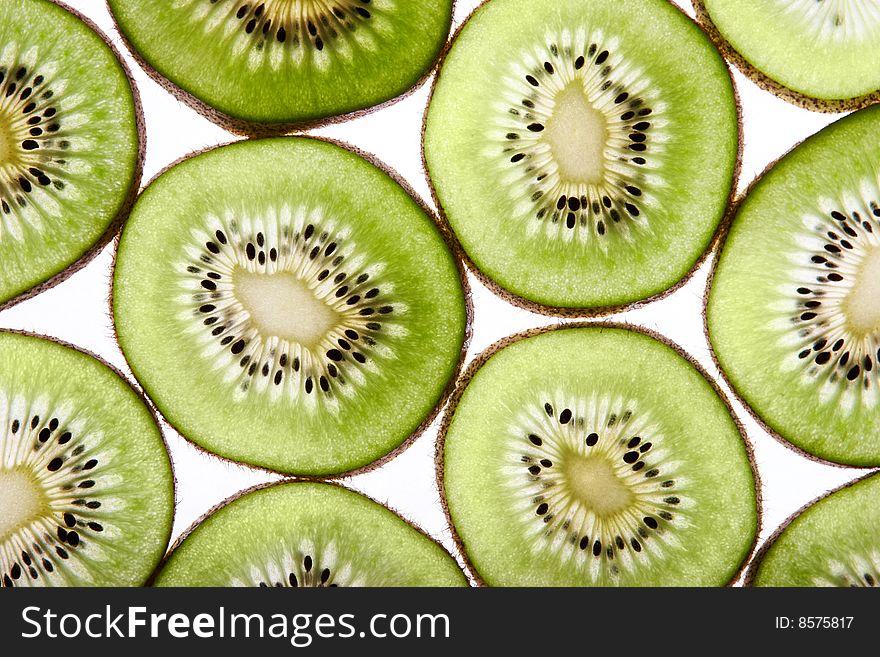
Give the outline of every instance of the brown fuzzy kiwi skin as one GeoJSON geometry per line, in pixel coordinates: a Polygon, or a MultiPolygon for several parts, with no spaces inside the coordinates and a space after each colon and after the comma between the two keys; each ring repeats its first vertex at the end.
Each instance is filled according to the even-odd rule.
{"type": "Polygon", "coordinates": [[[755,587],[754,583],[763,560],[768,552],[779,537],[789,526],[793,522],[811,507],[837,492],[843,490],[880,474],[880,470],[873,469],[853,480],[826,492],[802,506],[785,520],[762,545],[755,555],[745,573],[743,585],[747,587],[755,587]]]}
{"type": "MultiPolygon", "coordinates": [[[[506,289],[483,273],[466,252],[452,229],[429,172],[425,150],[425,135],[429,110],[445,60],[463,30],[479,10],[491,0],[482,1],[457,28],[439,58],[437,72],[431,85],[427,108],[423,115],[421,130],[421,159],[423,172],[428,184],[433,202],[443,222],[452,233],[456,252],[468,269],[484,286],[501,299],[521,309],[544,316],[553,317],[591,319],[640,308],[669,296],[687,284],[722,241],[732,217],[731,210],[736,194],[736,188],[741,172],[744,145],[743,132],[743,115],[741,98],[729,64],[724,60],[732,88],[737,118],[737,150],[731,179],[730,190],[723,213],[714,234],[697,260],[678,282],[658,293],[645,298],[626,303],[608,306],[582,307],[557,306],[542,304],[525,298],[506,289]]],[[[683,16],[708,37],[704,28],[689,16],[674,2],[670,2],[683,16]]]]}
{"type": "Polygon", "coordinates": [[[444,457],[446,437],[454,415],[463,394],[474,376],[489,359],[506,347],[525,339],[558,330],[585,328],[600,330],[605,329],[622,329],[650,337],[670,348],[689,363],[710,385],[727,409],[744,444],[755,484],[756,508],[756,523],[755,536],[743,560],[726,585],[733,586],[745,571],[755,552],[759,536],[763,528],[763,485],[752,445],[744,426],[734,411],[726,395],[717,383],[694,358],[676,343],[655,331],[632,323],[604,322],[562,322],[552,325],[530,329],[504,338],[494,343],[475,357],[461,376],[442,419],[435,449],[436,484],[439,490],[442,507],[457,550],[466,566],[467,570],[478,586],[489,586],[475,567],[453,522],[448,503],[445,486],[445,461],[444,457]]]}
{"type": "MultiPolygon", "coordinates": [[[[176,469],[169,446],[167,437],[162,429],[161,419],[153,405],[139,386],[134,384],[122,371],[96,353],[58,338],[33,332],[11,329],[1,328],[0,335],[11,334],[41,339],[70,349],[92,358],[116,374],[136,396],[146,408],[158,430],[164,446],[172,481],[172,504],[169,530],[165,538],[166,551],[171,537],[171,533],[177,512],[179,484],[176,469]]],[[[151,581],[155,575],[155,570],[146,581],[151,581]]],[[[164,561],[164,556],[160,563],[164,561]]]]}
{"type": "MultiPolygon", "coordinates": [[[[413,529],[432,542],[461,567],[452,554],[441,544],[418,524],[407,518],[396,509],[387,504],[380,502],[371,496],[351,488],[339,482],[322,480],[318,481],[299,477],[288,477],[278,481],[259,484],[246,488],[216,504],[204,513],[196,520],[174,541],[161,561],[144,586],[154,587],[156,579],[175,551],[201,524],[215,513],[241,498],[251,493],[270,488],[305,483],[320,483],[324,485],[349,491],[366,498],[392,513],[413,529]]],[[[463,572],[467,577],[467,571],[463,572]]]]}
{"type": "Polygon", "coordinates": [[[803,144],[811,140],[815,135],[811,135],[796,144],[765,167],[732,204],[729,213],[729,222],[722,236],[710,267],[706,286],[703,295],[701,312],[704,336],[709,347],[709,352],[720,377],[730,390],[733,398],[741,404],[751,418],[767,433],[778,442],[792,451],[813,462],[838,468],[869,470],[878,466],[857,466],[826,460],[808,452],[790,442],[755,412],[728,376],[717,355],[710,333],[708,321],[709,302],[717,269],[733,223],[742,205],[754,189],[764,178],[778,164],[803,144]]]}
{"type": "Polygon", "coordinates": [[[98,239],[82,256],[62,270],[41,283],[5,301],[0,302],[0,312],[31,298],[61,283],[91,262],[115,237],[130,213],[138,194],[143,172],[146,150],[146,128],[140,94],[130,70],[116,47],[92,20],[59,0],[48,0],[75,16],[101,38],[114,55],[127,79],[131,90],[135,113],[138,148],[134,171],[128,193],[116,215],[106,230],[98,239]]]}
{"type": "MultiPolygon", "coordinates": [[[[308,475],[277,470],[241,461],[235,461],[206,450],[188,437],[174,424],[164,417],[155,402],[150,401],[151,406],[167,425],[201,453],[218,461],[288,478],[292,477],[305,481],[322,481],[364,474],[379,468],[405,451],[418,439],[436,418],[451,395],[463,366],[472,337],[474,312],[472,294],[465,270],[455,250],[451,229],[419,196],[408,182],[398,173],[371,153],[339,140],[309,135],[298,135],[286,138],[316,141],[331,144],[357,155],[371,164],[400,185],[431,221],[453,256],[465,303],[465,327],[463,343],[454,368],[444,389],[430,413],[401,444],[386,454],[371,462],[348,470],[329,470],[321,473],[308,475]]],[[[135,379],[134,371],[119,341],[115,315],[113,311],[113,288],[115,281],[119,242],[118,237],[114,243],[114,248],[110,274],[111,290],[107,300],[114,340],[119,347],[130,371],[135,379]]],[[[179,164],[202,154],[240,142],[234,141],[192,152],[174,161],[161,170],[144,186],[144,191],[165,173],[179,164]]]]}
{"type": "Polygon", "coordinates": [[[793,105],[810,111],[822,113],[839,113],[855,111],[880,101],[880,89],[858,97],[839,99],[826,99],[813,97],[787,87],[773,79],[756,68],[749,62],[726,40],[712,20],[702,0],[692,0],[698,21],[725,58],[736,66],[745,76],[762,89],[793,105]]]}
{"type": "MultiPolygon", "coordinates": [[[[115,31],[131,56],[149,78],[181,102],[208,120],[234,135],[255,138],[263,138],[283,136],[337,124],[363,117],[396,104],[414,94],[428,79],[435,72],[446,44],[443,44],[435,57],[420,77],[401,93],[380,103],[341,114],[327,117],[288,122],[268,123],[246,120],[229,115],[215,108],[177,85],[152,67],[120,29],[109,3],[105,0],[107,10],[114,21],[115,31]]],[[[457,0],[453,0],[447,34],[447,39],[451,27],[457,0]]]]}

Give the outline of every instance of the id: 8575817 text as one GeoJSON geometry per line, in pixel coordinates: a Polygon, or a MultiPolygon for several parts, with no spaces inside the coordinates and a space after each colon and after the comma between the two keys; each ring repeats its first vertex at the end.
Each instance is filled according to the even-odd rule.
{"type": "Polygon", "coordinates": [[[799,617],[777,616],[775,619],[775,629],[817,629],[830,630],[851,629],[853,624],[854,616],[803,616],[799,617]]]}

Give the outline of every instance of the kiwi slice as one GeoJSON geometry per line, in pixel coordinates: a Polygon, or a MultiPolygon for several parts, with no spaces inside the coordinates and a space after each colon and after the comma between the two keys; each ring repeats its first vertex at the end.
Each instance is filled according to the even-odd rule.
{"type": "Polygon", "coordinates": [[[880,587],[880,506],[876,503],[880,496],[880,475],[873,473],[819,498],[797,512],[778,529],[757,554],[746,575],[746,584],[752,586],[795,587],[880,587]]]}
{"type": "Polygon", "coordinates": [[[880,465],[880,248],[880,108],[865,108],[831,125],[802,143],[759,177],[741,201],[716,266],[707,303],[707,328],[717,359],[733,387],[770,430],[803,451],[826,460],[859,466],[880,465]]]}
{"type": "Polygon", "coordinates": [[[425,121],[424,157],[437,198],[473,267],[485,283],[508,300],[539,312],[583,315],[661,295],[680,282],[704,256],[723,217],[739,164],[739,120],[737,103],[728,67],[700,28],[671,3],[660,0],[491,0],[480,7],[459,31],[441,66],[425,121]]]}
{"type": "Polygon", "coordinates": [[[880,100],[880,68],[876,65],[880,57],[880,4],[875,0],[693,0],[698,19],[726,57],[758,85],[789,102],[814,111],[835,112],[854,110],[880,100]]]}
{"type": "Polygon", "coordinates": [[[0,335],[0,585],[7,587],[36,586],[136,586],[144,583],[160,562],[170,538],[173,510],[174,486],[169,458],[159,429],[145,401],[118,372],[95,356],[56,341],[33,335],[2,331],[0,335]]]}
{"type": "Polygon", "coordinates": [[[81,267],[111,239],[130,206],[139,186],[142,164],[142,121],[139,102],[125,67],[108,41],[91,22],[61,5],[45,0],[7,0],[0,4],[0,263],[0,310],[56,284],[81,267]]]}
{"type": "Polygon", "coordinates": [[[734,579],[754,544],[759,523],[756,481],[749,447],[719,390],[688,356],[656,334],[619,325],[569,324],[565,328],[539,329],[503,340],[481,354],[467,370],[444,418],[437,458],[444,504],[459,545],[477,579],[490,585],[541,586],[720,586],[734,579]]]}
{"type": "Polygon", "coordinates": [[[107,0],[122,35],[147,73],[179,98],[211,120],[234,132],[256,135],[277,134],[326,122],[330,118],[356,114],[406,93],[427,76],[446,42],[452,19],[452,0],[417,2],[402,0],[183,0],[168,2],[134,0],[107,0]]]}
{"type": "Polygon", "coordinates": [[[365,158],[332,142],[293,137],[240,142],[203,153],[177,164],[155,179],[139,198],[120,238],[113,281],[113,311],[120,345],[134,373],[164,416],[185,436],[215,454],[278,471],[319,476],[361,468],[398,449],[431,420],[460,366],[469,325],[469,308],[462,271],[432,215],[393,177],[365,158]]]}
{"type": "Polygon", "coordinates": [[[227,501],[189,529],[172,550],[154,582],[155,586],[228,586],[263,587],[466,586],[467,579],[452,557],[430,537],[379,503],[339,485],[313,482],[288,482],[249,490],[227,501]]]}

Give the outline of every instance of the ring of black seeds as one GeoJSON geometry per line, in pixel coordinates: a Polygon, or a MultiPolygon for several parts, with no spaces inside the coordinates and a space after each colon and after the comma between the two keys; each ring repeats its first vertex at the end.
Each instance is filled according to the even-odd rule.
{"type": "Polygon", "coordinates": [[[850,555],[847,563],[836,560],[830,562],[827,567],[827,572],[814,577],[814,586],[825,587],[872,588],[880,587],[880,551],[875,549],[864,554],[856,555],[850,555]]]}
{"type": "Polygon", "coordinates": [[[789,257],[798,266],[791,273],[790,294],[784,306],[785,314],[778,322],[783,331],[781,343],[794,353],[782,366],[799,370],[807,383],[821,383],[819,399],[821,403],[835,402],[845,412],[860,404],[871,407],[877,403],[880,380],[880,334],[854,335],[842,319],[846,315],[842,304],[855,283],[866,257],[880,247],[880,199],[871,199],[855,206],[842,203],[824,208],[819,216],[809,215],[804,218],[805,233],[797,236],[798,251],[789,257]]]}
{"type": "Polygon", "coordinates": [[[41,212],[52,215],[60,211],[55,198],[65,190],[64,178],[68,163],[65,155],[71,144],[63,129],[64,119],[56,103],[56,94],[65,87],[65,83],[54,76],[54,66],[39,67],[35,64],[36,56],[31,52],[25,56],[7,51],[0,62],[0,142],[6,141],[7,156],[0,164],[0,237],[8,233],[18,239],[22,238],[26,227],[40,227],[41,212]]]}
{"type": "Polygon", "coordinates": [[[505,82],[504,101],[509,109],[498,115],[493,137],[498,146],[498,165],[508,184],[516,210],[514,220],[524,222],[529,232],[541,231],[549,238],[587,242],[597,239],[602,250],[607,248],[605,237],[613,233],[627,240],[633,239],[637,229],[646,229],[655,200],[651,192],[652,172],[660,166],[664,148],[665,107],[648,78],[624,59],[616,41],[596,32],[588,37],[582,29],[575,34],[562,29],[559,38],[523,56],[505,82]],[[608,140],[604,153],[605,173],[600,185],[562,180],[548,144],[542,138],[547,122],[553,114],[554,99],[571,84],[580,84],[590,103],[607,120],[608,140]]]}
{"type": "Polygon", "coordinates": [[[638,568],[641,564],[661,560],[667,552],[683,548],[676,538],[675,525],[686,524],[694,502],[687,496],[688,481],[669,451],[657,426],[634,405],[619,399],[595,398],[575,399],[560,395],[545,395],[546,402],[525,411],[511,428],[505,476],[515,500],[515,509],[534,551],[540,553],[553,552],[560,559],[586,571],[591,579],[596,580],[606,573],[612,576],[638,568]],[[573,491],[565,473],[571,459],[603,458],[619,481],[632,494],[632,503],[618,512],[602,515],[585,506],[573,491]]]}
{"type": "Polygon", "coordinates": [[[390,585],[390,583],[375,581],[375,574],[366,575],[355,571],[351,564],[340,557],[336,548],[333,544],[320,548],[314,544],[306,541],[295,550],[282,549],[262,562],[246,566],[246,572],[231,578],[229,585],[239,587],[284,588],[327,588],[390,585]]]}
{"type": "MultiPolygon", "coordinates": [[[[336,47],[347,36],[354,36],[358,31],[369,27],[374,18],[374,14],[381,14],[382,9],[376,9],[374,0],[189,0],[210,5],[212,11],[223,12],[222,24],[235,23],[242,34],[248,35],[257,49],[264,49],[284,46],[293,50],[305,47],[319,51],[336,47]]],[[[212,18],[210,13],[205,20],[212,18]]]]}
{"type": "Polygon", "coordinates": [[[195,329],[203,346],[203,356],[226,373],[225,380],[233,385],[236,399],[249,394],[266,394],[272,398],[305,399],[308,407],[338,408],[338,396],[353,396],[357,388],[365,384],[370,373],[378,372],[376,361],[394,356],[390,346],[407,331],[396,319],[406,313],[406,305],[392,298],[393,287],[385,275],[383,263],[367,263],[349,234],[319,212],[284,208],[262,220],[209,217],[207,231],[194,230],[193,244],[179,268],[187,291],[182,318],[189,326],[196,317],[195,329]],[[234,292],[233,275],[236,269],[259,274],[294,273],[316,296],[334,310],[340,319],[315,346],[308,346],[276,336],[262,336],[234,292]]]}
{"type": "Polygon", "coordinates": [[[111,477],[105,479],[104,472],[112,464],[113,454],[100,448],[100,437],[89,430],[86,422],[72,413],[62,404],[53,409],[45,400],[34,402],[0,392],[0,417],[5,424],[0,429],[0,451],[13,459],[14,469],[27,474],[41,487],[50,508],[10,535],[0,545],[0,583],[6,587],[37,585],[43,580],[63,580],[66,570],[76,566],[69,560],[78,552],[83,552],[87,559],[99,561],[117,536],[116,529],[104,512],[118,506],[111,477]]]}

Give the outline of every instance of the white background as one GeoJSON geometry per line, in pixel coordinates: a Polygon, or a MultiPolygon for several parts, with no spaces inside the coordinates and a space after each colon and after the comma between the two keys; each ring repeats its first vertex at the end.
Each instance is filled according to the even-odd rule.
{"type": "MultiPolygon", "coordinates": [[[[0,327],[22,329],[60,338],[95,352],[127,373],[125,362],[114,341],[109,310],[111,245],[85,268],[51,290],[0,313],[0,327]]],[[[862,471],[823,465],[805,459],[770,437],[752,421],[739,403],[734,402],[735,412],[744,425],[755,452],[763,489],[764,539],[789,515],[816,496],[860,475],[862,471]]],[[[423,528],[452,551],[451,535],[440,506],[433,463],[437,421],[408,450],[376,471],[348,479],[345,483],[383,502],[423,528]]],[[[431,200],[420,157],[420,128],[431,80],[406,99],[369,116],[313,132],[346,141],[374,154],[403,175],[423,199],[431,200]]],[[[739,190],[744,189],[769,163],[835,118],[798,109],[764,92],[735,71],[735,78],[743,104],[745,149],[739,190]]],[[[142,96],[147,128],[145,182],[171,162],[191,152],[236,139],[173,98],[144,74],[128,53],[124,53],[142,96]]],[[[167,426],[163,425],[178,480],[175,538],[208,509],[247,486],[279,478],[266,473],[230,463],[198,451],[167,426]]],[[[689,283],[664,300],[611,317],[654,329],[680,344],[715,377],[716,373],[702,329],[701,306],[710,262],[705,263],[689,283]]],[[[501,337],[527,328],[551,324],[554,320],[511,307],[471,278],[475,309],[475,322],[468,360],[501,337]]],[[[72,6],[90,18],[124,51],[103,0],[66,0],[72,6]]],[[[458,0],[454,26],[459,25],[479,2],[475,0],[458,0]]]]}

